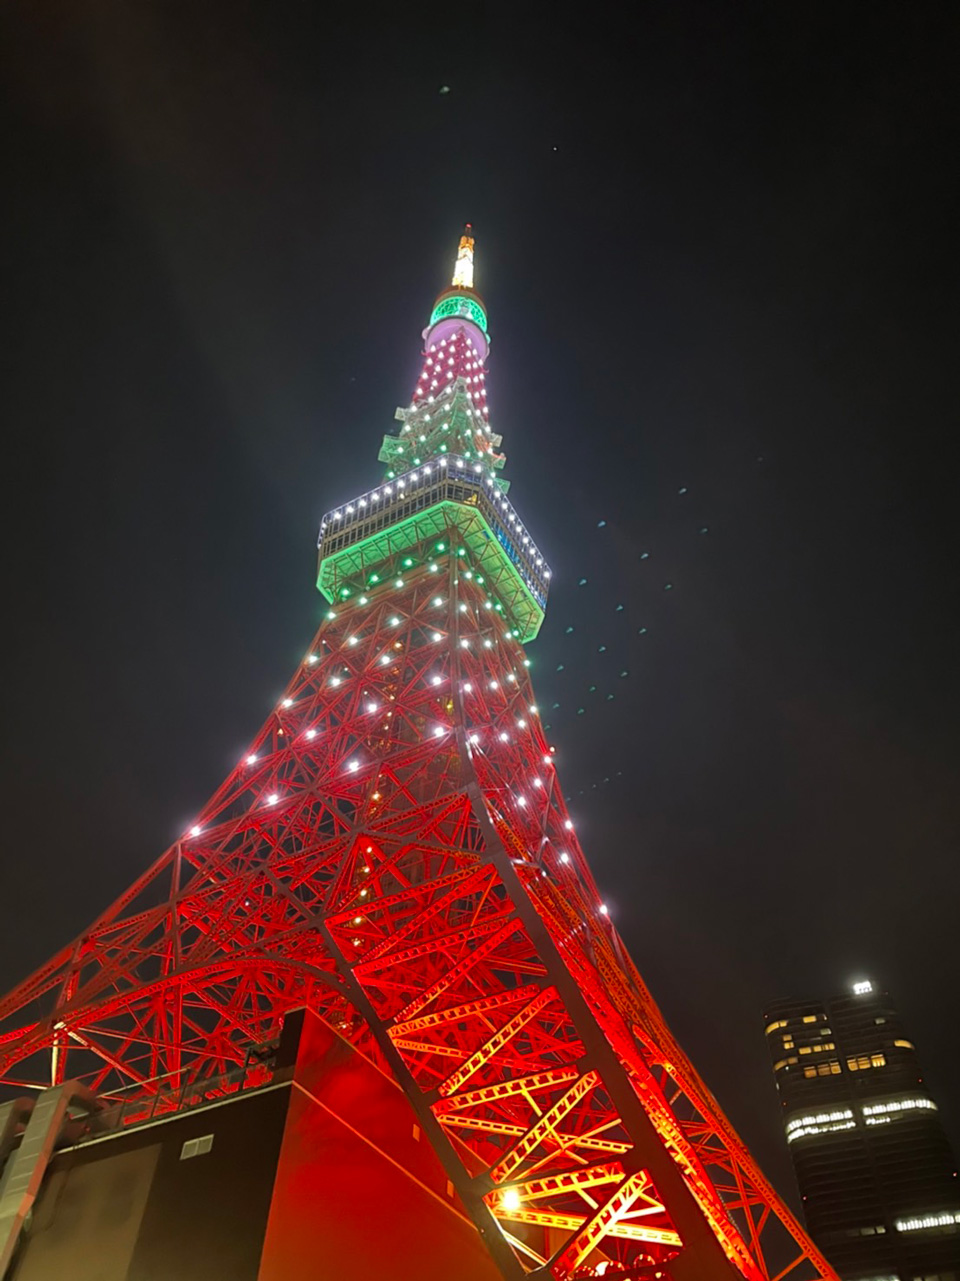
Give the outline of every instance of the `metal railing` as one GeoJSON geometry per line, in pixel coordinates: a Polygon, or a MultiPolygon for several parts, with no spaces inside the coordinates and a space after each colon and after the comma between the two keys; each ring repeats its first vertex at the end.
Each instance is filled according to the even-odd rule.
{"type": "Polygon", "coordinates": [[[544,606],[552,572],[511,504],[493,479],[478,472],[479,464],[473,464],[456,455],[443,455],[422,466],[410,470],[326,514],[321,523],[317,546],[322,557],[335,554],[404,519],[405,515],[446,499],[475,502],[536,600],[544,606]]]}
{"type": "Polygon", "coordinates": [[[248,1048],[242,1064],[202,1077],[183,1080],[184,1072],[177,1072],[119,1089],[111,1094],[100,1096],[100,1109],[85,1118],[81,1134],[73,1140],[78,1143],[101,1138],[112,1133],[133,1128],[244,1092],[262,1088],[273,1081],[278,1041],[272,1040],[248,1048]]]}

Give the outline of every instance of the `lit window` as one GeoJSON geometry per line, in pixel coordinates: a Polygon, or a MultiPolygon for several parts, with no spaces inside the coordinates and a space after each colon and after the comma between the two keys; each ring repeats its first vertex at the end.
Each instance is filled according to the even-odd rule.
{"type": "Polygon", "coordinates": [[[817,1015],[805,1015],[802,1020],[805,1023],[812,1023],[817,1021],[817,1015]]]}
{"type": "Polygon", "coordinates": [[[798,1061],[795,1055],[790,1057],[786,1058],[779,1061],[774,1064],[774,1071],[778,1071],[790,1065],[795,1065],[798,1061]]]}
{"type": "Polygon", "coordinates": [[[868,1056],[864,1055],[847,1059],[847,1067],[849,1071],[867,1070],[873,1067],[882,1067],[886,1065],[885,1055],[881,1053],[875,1053],[868,1056]]]}
{"type": "Polygon", "coordinates": [[[765,1030],[766,1035],[769,1035],[781,1027],[786,1027],[788,1021],[785,1019],[780,1019],[769,1024],[765,1030]]]}
{"type": "Polygon", "coordinates": [[[794,1048],[794,1042],[792,1037],[785,1035],[783,1039],[783,1047],[786,1049],[790,1049],[794,1048]]]}
{"type": "Polygon", "coordinates": [[[791,1118],[785,1125],[787,1142],[792,1143],[802,1138],[814,1135],[852,1129],[856,1125],[851,1109],[839,1109],[831,1112],[813,1113],[804,1113],[791,1118]]]}
{"type": "Polygon", "coordinates": [[[901,1048],[915,1049],[914,1045],[910,1041],[901,1039],[894,1040],[894,1045],[901,1048]]]}
{"type": "Polygon", "coordinates": [[[937,1111],[936,1104],[930,1099],[924,1096],[911,1096],[863,1106],[862,1111],[867,1125],[885,1124],[897,1118],[899,1114],[918,1110],[937,1111]]]}
{"type": "Polygon", "coordinates": [[[960,1211],[944,1211],[896,1221],[895,1225],[898,1231],[902,1232],[924,1230],[942,1227],[952,1227],[960,1223],[960,1211]]]}
{"type": "Polygon", "coordinates": [[[839,1060],[829,1060],[831,1061],[822,1062],[815,1066],[811,1066],[804,1069],[804,1073],[805,1077],[823,1077],[841,1073],[841,1066],[839,1060]]]}

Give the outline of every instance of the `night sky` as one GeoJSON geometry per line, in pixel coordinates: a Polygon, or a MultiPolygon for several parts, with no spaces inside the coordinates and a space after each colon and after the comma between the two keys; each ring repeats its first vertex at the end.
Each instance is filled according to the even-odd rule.
{"type": "Polygon", "coordinates": [[[81,929],[187,826],[267,715],[320,620],[314,545],[321,514],[376,482],[379,439],[413,391],[421,331],[449,272],[462,222],[477,228],[477,285],[490,308],[490,421],[504,437],[512,499],[554,568],[554,590],[531,670],[579,833],[614,918],[672,1025],[749,1144],[785,1193],[795,1196],[763,1034],[763,1005],[778,996],[834,994],[862,976],[889,987],[903,1012],[956,1145],[960,1149],[958,889],[958,542],[952,440],[956,427],[959,8],[955,5],[645,3],[566,10],[532,3],[345,7],[308,3],[19,3],[0,16],[4,166],[2,412],[6,464],[0,989],[5,990],[81,929]]]}

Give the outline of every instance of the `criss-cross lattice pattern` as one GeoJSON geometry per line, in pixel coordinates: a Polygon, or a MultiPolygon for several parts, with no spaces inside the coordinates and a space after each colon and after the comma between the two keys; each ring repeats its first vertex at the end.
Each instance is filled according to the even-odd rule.
{"type": "Polygon", "coordinates": [[[192,828],[85,933],[0,1003],[0,1077],[8,1083],[43,1084],[79,1075],[97,1090],[151,1094],[158,1082],[216,1075],[242,1063],[249,1044],[274,1035],[286,1010],[306,1003],[401,1083],[506,1277],[736,1277],[813,1281],[834,1276],[767,1184],[670,1034],[605,915],[564,805],[519,642],[507,632],[465,559],[451,554],[370,598],[331,611],[270,718],[192,828]]]}

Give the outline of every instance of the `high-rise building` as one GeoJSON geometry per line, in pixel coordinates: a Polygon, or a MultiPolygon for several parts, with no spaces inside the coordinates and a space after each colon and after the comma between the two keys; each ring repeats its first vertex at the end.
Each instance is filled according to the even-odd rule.
{"type": "Polygon", "coordinates": [[[379,449],[384,471],[368,490],[331,510],[320,526],[318,586],[329,604],[324,620],[277,702],[225,781],[174,844],[93,924],[0,1003],[0,1080],[20,1094],[0,1116],[0,1150],[9,1153],[0,1185],[0,1273],[20,1248],[26,1275],[56,1275],[51,1258],[85,1258],[97,1223],[120,1214],[96,1198],[136,1172],[142,1213],[126,1206],[115,1271],[97,1271],[97,1281],[186,1274],[169,1255],[177,1205],[190,1216],[192,1258],[217,1256],[221,1213],[206,1191],[234,1172],[244,1117],[271,1114],[256,1160],[279,1161],[277,1177],[244,1189],[245,1259],[229,1272],[234,1281],[310,1281],[386,1275],[401,1281],[451,1275],[447,1258],[483,1257],[470,1275],[621,1281],[834,1281],[834,1273],[764,1177],[669,1030],[619,939],[577,839],[533,692],[525,648],[543,621],[551,573],[510,496],[487,404],[488,315],[473,280],[473,235],[466,230],[451,285],[437,297],[423,335],[422,368],[411,398],[379,449]],[[46,1170],[83,1193],[84,1214],[70,1221],[71,1196],[38,1206],[49,1240],[20,1244],[46,1170]],[[299,1006],[324,1029],[276,1059],[267,1050],[299,1006]],[[71,1107],[81,1102],[87,1118],[77,1138],[71,1107]],[[174,1126],[187,1098],[202,1112],[174,1126]],[[78,1149],[58,1165],[57,1143],[78,1149]],[[322,1072],[309,1047],[323,1043],[322,1072]],[[336,1238],[336,1267],[323,1253],[336,1238]]]}
{"type": "Polygon", "coordinates": [[[888,994],[866,980],[854,983],[850,991],[828,1000],[786,1000],[773,1003],[766,1012],[766,1037],[782,1107],[783,1121],[810,1233],[845,1281],[960,1281],[960,1186],[956,1164],[934,1101],[925,1087],[916,1051],[888,994]]]}

